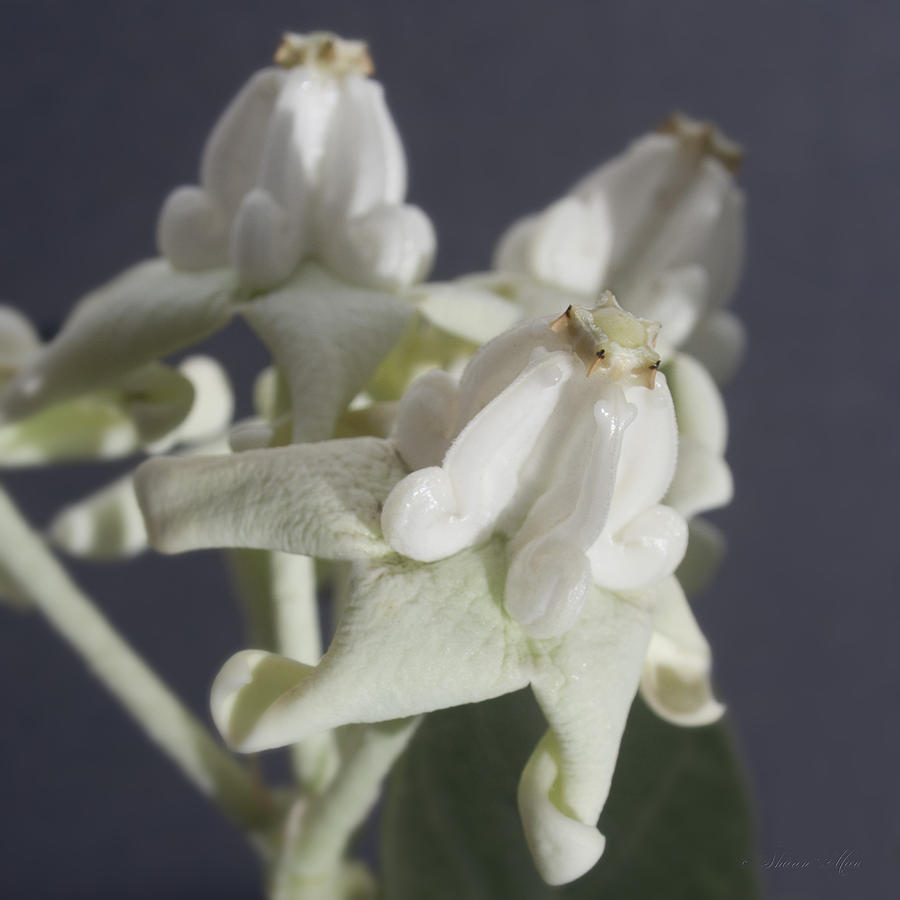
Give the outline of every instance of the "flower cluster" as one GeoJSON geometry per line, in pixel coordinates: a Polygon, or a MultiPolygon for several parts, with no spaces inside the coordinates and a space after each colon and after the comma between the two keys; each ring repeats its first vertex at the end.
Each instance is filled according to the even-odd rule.
{"type": "MultiPolygon", "coordinates": [[[[212,689],[212,715],[229,744],[248,752],[299,742],[339,726],[401,719],[531,686],[549,726],[522,774],[517,800],[536,867],[550,885],[571,882],[597,863],[605,843],[595,826],[608,794],[627,714],[637,690],[660,716],[682,726],[709,723],[723,712],[710,687],[710,650],[691,612],[679,576],[687,546],[702,546],[710,528],[694,517],[731,499],[731,476],[723,457],[728,429],[719,388],[740,360],[741,326],[725,308],[740,271],[743,243],[743,200],[733,178],[740,151],[710,126],[677,116],[587,177],[545,210],[513,225],[498,243],[493,272],[422,286],[435,250],[431,224],[419,209],[405,203],[406,170],[402,147],[364,44],[320,33],[286,36],[272,66],[254,75],[217,122],[203,153],[199,185],[177,188],[164,203],[157,228],[161,258],[140,264],[80,303],[53,342],[41,348],[21,321],[0,310],[0,415],[25,424],[103,392],[128,410],[142,438],[192,433],[191,393],[159,428],[130,391],[153,394],[153,378],[191,379],[190,362],[180,375],[156,361],[242,315],[272,351],[273,365],[257,384],[259,417],[232,430],[231,452],[154,458],[138,469],[135,486],[151,544],[166,554],[210,547],[251,548],[344,563],[343,610],[330,646],[319,661],[247,649],[226,662],[212,689]]],[[[81,507],[68,514],[82,542],[93,513],[81,507]]],[[[111,498],[90,508],[115,520],[111,498]]],[[[121,498],[135,517],[130,485],[121,498]]],[[[206,436],[226,427],[220,415],[206,436]]]]}

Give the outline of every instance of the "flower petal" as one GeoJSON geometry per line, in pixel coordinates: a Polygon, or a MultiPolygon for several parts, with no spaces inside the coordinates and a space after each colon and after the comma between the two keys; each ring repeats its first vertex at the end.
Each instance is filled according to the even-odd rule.
{"type": "Polygon", "coordinates": [[[159,458],[143,464],[135,474],[138,497],[146,519],[152,545],[165,554],[214,547],[242,547],[275,550],[333,559],[350,559],[381,555],[390,551],[382,539],[379,525],[381,506],[389,491],[407,473],[389,442],[374,438],[360,438],[259,450],[212,458],[159,458]]]}
{"type": "Polygon", "coordinates": [[[435,565],[418,565],[397,557],[355,566],[351,575],[350,599],[328,652],[314,669],[257,651],[240,652],[227,663],[214,683],[211,702],[215,721],[231,746],[248,753],[295,742],[315,733],[344,724],[383,721],[498,696],[526,685],[528,672],[516,653],[521,638],[517,626],[502,612],[502,588],[505,566],[505,547],[498,540],[476,550],[467,551],[435,565]]]}
{"type": "Polygon", "coordinates": [[[364,215],[377,207],[401,203],[406,193],[406,162],[402,144],[384,98],[383,88],[378,82],[359,76],[349,76],[344,81],[333,117],[320,169],[320,198],[322,237],[349,220],[364,215]]]}
{"type": "Polygon", "coordinates": [[[725,539],[723,533],[714,524],[696,515],[689,523],[689,538],[686,553],[675,574],[686,595],[695,597],[704,592],[709,586],[719,569],[725,553],[725,539]]]}
{"type": "Polygon", "coordinates": [[[571,354],[543,352],[504,390],[471,419],[450,447],[442,464],[413,472],[392,491],[385,504],[382,521],[385,536],[394,549],[414,559],[430,562],[449,556],[488,537],[496,528],[498,519],[515,497],[519,487],[520,470],[527,461],[547,421],[554,411],[560,394],[574,370],[571,354]]]}
{"type": "Polygon", "coordinates": [[[132,474],[130,473],[80,501],[66,507],[57,514],[48,528],[49,538],[68,554],[76,557],[102,560],[128,558],[141,552],[147,548],[147,536],[143,518],[135,494],[132,474]]]}
{"type": "Polygon", "coordinates": [[[641,693],[650,708],[667,721],[679,726],[696,726],[709,724],[721,717],[724,707],[714,697],[710,683],[711,655],[710,649],[692,613],[686,598],[676,578],[669,578],[660,586],[660,599],[654,618],[655,631],[650,641],[641,682],[641,693]]]}
{"type": "Polygon", "coordinates": [[[350,282],[372,288],[394,291],[404,288],[423,279],[431,268],[435,254],[436,238],[431,221],[419,207],[407,205],[383,205],[350,220],[332,234],[323,247],[323,257],[331,269],[350,282]]]}
{"type": "Polygon", "coordinates": [[[423,285],[411,294],[411,299],[415,301],[422,315],[437,328],[477,344],[482,344],[496,337],[521,320],[522,311],[517,304],[501,296],[492,289],[490,282],[483,283],[479,277],[447,283],[435,283],[423,285]]]}
{"type": "Polygon", "coordinates": [[[701,363],[686,353],[677,353],[663,366],[673,400],[680,438],[688,437],[700,442],[712,452],[721,456],[726,449],[728,428],[726,408],[720,392],[714,380],[701,363]]]}
{"type": "Polygon", "coordinates": [[[598,230],[588,204],[578,197],[567,196],[555,202],[545,211],[513,225],[499,243],[494,263],[500,271],[522,272],[545,284],[585,296],[593,294],[601,287],[600,281],[607,264],[608,234],[604,229],[598,230]]]}
{"type": "Polygon", "coordinates": [[[654,389],[632,385],[625,389],[626,400],[636,408],[636,418],[625,431],[622,442],[615,488],[606,526],[598,541],[588,551],[596,583],[613,590],[634,590],[671,573],[684,554],[687,538],[687,527],[681,516],[669,507],[659,505],[675,470],[677,451],[677,429],[672,401],[663,376],[658,375],[654,389]]]}
{"type": "Polygon", "coordinates": [[[213,358],[199,355],[187,357],[179,363],[178,370],[193,386],[193,402],[187,415],[179,425],[148,449],[152,452],[164,452],[179,443],[198,444],[212,441],[224,433],[232,417],[234,406],[234,398],[227,374],[222,366],[213,358]]]}
{"type": "Polygon", "coordinates": [[[53,405],[19,421],[0,426],[0,466],[23,466],[75,460],[122,457],[179,428],[189,413],[195,392],[190,381],[178,371],[159,363],[151,363],[125,374],[112,387],[53,405]]]}
{"type": "Polygon", "coordinates": [[[745,329],[739,319],[727,310],[721,310],[705,319],[684,346],[685,350],[702,363],[716,382],[721,385],[726,384],[733,376],[742,362],[746,343],[745,329]]]}
{"type": "Polygon", "coordinates": [[[685,436],[680,439],[677,468],[665,498],[666,505],[674,509],[686,519],[690,519],[697,514],[727,505],[733,497],[733,480],[730,468],[720,454],[711,451],[698,440],[685,436]]]}
{"type": "Polygon", "coordinates": [[[233,276],[226,270],[187,274],[174,271],[165,260],[157,259],[136,265],[105,286],[86,296],[75,308],[58,336],[20,372],[0,396],[0,416],[20,418],[53,403],[108,385],[113,380],[143,365],[206,336],[223,326],[232,314],[230,303],[233,276]]]}
{"type": "Polygon", "coordinates": [[[592,867],[604,850],[604,840],[594,829],[607,797],[628,712],[636,692],[652,625],[651,596],[627,598],[596,590],[586,604],[578,625],[557,639],[531,644],[536,656],[532,687],[551,729],[539,744],[519,781],[519,806],[528,843],[541,876],[552,885],[573,881],[592,867]]]}
{"type": "Polygon", "coordinates": [[[160,251],[175,268],[186,271],[197,271],[227,265],[229,232],[233,219],[244,196],[255,184],[259,174],[268,127],[285,75],[282,69],[268,68],[254,74],[225,110],[208,138],[202,157],[200,178],[202,187],[183,186],[172,192],[163,205],[157,227],[157,240],[160,251]]]}
{"type": "Polygon", "coordinates": [[[332,436],[338,418],[350,401],[362,388],[403,331],[414,310],[412,306],[390,295],[351,287],[336,279],[314,264],[306,264],[293,280],[280,289],[242,305],[241,313],[271,351],[279,368],[289,384],[294,422],[293,441],[323,440],[332,436]]]}
{"type": "MultiPolygon", "coordinates": [[[[147,549],[149,545],[144,518],[139,506],[134,485],[134,473],[131,472],[81,499],[62,508],[53,519],[47,530],[48,536],[55,544],[71,556],[96,560],[109,560],[133,557],[147,549]]],[[[230,452],[227,444],[221,437],[217,440],[205,442],[202,447],[193,447],[186,452],[212,454],[230,452]]]]}

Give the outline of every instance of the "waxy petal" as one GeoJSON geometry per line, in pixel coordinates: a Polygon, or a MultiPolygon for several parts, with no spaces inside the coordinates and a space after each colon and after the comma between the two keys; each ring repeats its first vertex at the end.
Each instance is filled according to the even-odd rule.
{"type": "Polygon", "coordinates": [[[429,562],[444,558],[486,538],[496,529],[499,518],[514,499],[519,487],[519,476],[556,405],[562,389],[575,370],[572,354],[543,352],[502,392],[468,423],[453,443],[442,464],[413,472],[395,488],[385,503],[382,524],[386,538],[394,549],[414,559],[429,562]]]}
{"type": "Polygon", "coordinates": [[[713,453],[720,455],[726,450],[728,431],[727,414],[722,396],[715,382],[703,365],[687,353],[678,353],[665,364],[664,369],[672,396],[680,436],[693,439],[701,443],[713,453]]]}
{"type": "Polygon", "coordinates": [[[362,389],[392,345],[398,340],[414,311],[411,305],[390,295],[351,287],[337,280],[315,264],[306,264],[293,280],[278,290],[244,304],[240,312],[270,350],[290,389],[293,418],[293,441],[321,441],[332,436],[338,418],[352,398],[362,389]]]}
{"type": "Polygon", "coordinates": [[[321,166],[319,202],[322,218],[323,240],[327,241],[329,233],[340,228],[343,223],[368,213],[377,207],[402,203],[406,190],[406,162],[402,144],[384,98],[383,88],[379,83],[357,76],[349,76],[344,81],[334,113],[321,166]]]}
{"type": "Polygon", "coordinates": [[[190,381],[177,371],[159,363],[151,363],[126,374],[111,387],[53,405],[21,420],[0,425],[0,467],[32,466],[64,461],[122,457],[143,448],[179,428],[189,414],[195,391],[190,381]]]}
{"type": "Polygon", "coordinates": [[[723,533],[714,524],[696,515],[689,523],[689,535],[688,546],[684,557],[676,570],[676,576],[687,596],[694,597],[702,593],[707,589],[720,568],[725,553],[726,543],[723,533]]]}
{"type": "Polygon", "coordinates": [[[498,336],[521,320],[523,312],[516,303],[499,295],[479,277],[444,284],[438,283],[423,285],[412,292],[411,297],[426,320],[442,330],[476,344],[482,344],[498,336]]]}
{"type": "Polygon", "coordinates": [[[136,555],[146,549],[148,543],[144,520],[135,495],[132,475],[128,474],[82,500],[66,507],[58,513],[48,528],[48,535],[53,542],[71,556],[101,560],[126,558],[136,555]]]}
{"type": "Polygon", "coordinates": [[[724,708],[714,697],[710,681],[711,661],[710,648],[695,619],[685,596],[677,580],[670,577],[657,588],[660,599],[654,617],[654,632],[650,641],[641,682],[641,693],[650,708],[667,721],[679,726],[696,726],[709,724],[721,718],[724,708]]]}
{"type": "Polygon", "coordinates": [[[145,364],[205,337],[225,325],[232,315],[231,300],[233,276],[226,270],[187,274],[174,271],[166,260],[153,260],[136,265],[105,286],[89,294],[76,306],[59,335],[28,363],[0,396],[0,417],[21,418],[54,403],[99,388],[145,364]]]}
{"type": "Polygon", "coordinates": [[[607,261],[604,253],[605,235],[599,234],[587,203],[575,197],[563,197],[538,216],[530,217],[513,226],[499,243],[495,258],[495,265],[500,271],[523,272],[544,284],[585,296],[597,292],[607,261]]]}
{"type": "MultiPolygon", "coordinates": [[[[132,557],[148,549],[149,543],[143,514],[138,503],[134,485],[134,473],[131,472],[81,499],[62,508],[53,519],[47,530],[48,536],[55,544],[71,556],[99,560],[112,560],[132,557]]],[[[229,452],[229,447],[222,437],[182,452],[198,454],[224,454],[229,452]]]]}
{"type": "Polygon", "coordinates": [[[726,384],[733,376],[742,362],[746,346],[746,338],[744,326],[736,316],[726,310],[720,310],[704,320],[685,345],[684,349],[703,364],[716,382],[721,385],[726,384]]]}
{"type": "Polygon", "coordinates": [[[678,461],[676,472],[665,497],[665,503],[680,513],[686,520],[697,514],[727,505],[733,497],[733,480],[730,468],[722,457],[692,437],[682,437],[680,441],[678,461]]]}
{"type": "Polygon", "coordinates": [[[425,278],[435,257],[436,239],[430,219],[417,207],[409,205],[382,205],[365,214],[348,221],[343,227],[331,234],[323,250],[323,257],[333,271],[352,283],[374,288],[397,291],[425,278]]]}
{"type": "Polygon", "coordinates": [[[550,885],[573,881],[593,866],[604,850],[604,841],[594,828],[608,796],[626,718],[636,692],[652,626],[652,595],[623,597],[596,590],[585,605],[579,624],[559,638],[531,645],[536,656],[532,687],[551,729],[539,744],[520,779],[519,806],[528,842],[540,874],[550,885]]]}
{"type": "Polygon", "coordinates": [[[352,559],[382,555],[391,551],[380,535],[380,513],[385,498],[406,471],[390,443],[374,438],[359,438],[244,452],[215,458],[159,458],[143,464],[136,473],[136,486],[153,547],[169,554],[212,547],[242,547],[276,550],[331,559],[352,559]]]}
{"type": "Polygon", "coordinates": [[[498,696],[524,686],[528,681],[527,668],[516,655],[517,626],[502,612],[502,588],[506,550],[501,542],[493,542],[432,566],[417,565],[398,557],[354,567],[351,577],[349,601],[328,652],[316,667],[307,667],[255,651],[244,651],[228,661],[214,684],[211,702],[215,721],[230,744],[246,753],[295,742],[315,733],[344,724],[382,721],[498,696]]]}
{"type": "Polygon", "coordinates": [[[163,445],[153,446],[153,451],[167,449],[177,443],[199,444],[213,441],[223,434],[231,420],[234,408],[234,397],[228,376],[224,368],[213,358],[199,355],[186,358],[179,363],[178,370],[193,386],[193,402],[185,419],[171,434],[163,445]]]}
{"type": "MultiPolygon", "coordinates": [[[[511,560],[505,592],[507,610],[531,636],[543,638],[560,635],[574,625],[593,586],[593,575],[587,552],[598,539],[605,527],[612,498],[623,435],[633,419],[634,411],[617,385],[610,385],[604,398],[576,406],[566,418],[567,441],[552,448],[553,472],[543,493],[537,500],[510,544],[511,560]]],[[[589,382],[583,382],[579,393],[590,392],[589,382]]]]}
{"type": "Polygon", "coordinates": [[[44,465],[66,461],[119,458],[136,452],[142,445],[141,437],[134,422],[108,394],[90,395],[61,403],[36,413],[20,421],[0,425],[0,468],[12,468],[44,465]]]}

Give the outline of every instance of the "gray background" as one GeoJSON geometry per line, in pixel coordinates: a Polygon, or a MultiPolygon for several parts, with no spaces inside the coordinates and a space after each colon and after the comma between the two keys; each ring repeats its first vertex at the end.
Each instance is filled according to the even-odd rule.
{"type": "MultiPolygon", "coordinates": [[[[732,543],[726,568],[697,610],[714,646],[718,684],[731,712],[754,788],[762,853],[811,860],[809,871],[766,873],[770,898],[896,897],[900,878],[898,795],[897,527],[894,467],[897,462],[896,352],[900,167],[898,7],[891,3],[401,2],[32,2],[0,2],[2,259],[0,297],[23,306],[50,330],[80,293],[153,250],[153,226],[160,202],[173,185],[193,180],[203,138],[218,112],[249,73],[267,61],[280,30],[327,27],[369,39],[411,162],[411,197],[433,215],[441,239],[437,277],[485,268],[494,239],[512,218],[549,202],[569,183],[676,108],[714,119],[749,148],[743,180],[749,197],[750,254],[736,304],[752,340],[745,368],[728,391],[735,504],[717,517],[732,543]],[[843,878],[813,861],[852,851],[861,865],[843,878]]],[[[257,897],[254,859],[233,833],[152,749],[39,619],[0,613],[0,810],[0,897],[257,897]]],[[[214,553],[169,560],[146,558],[127,569],[76,567],[79,578],[152,661],[202,711],[210,676],[242,639],[214,553]]],[[[7,481],[37,521],[109,474],[91,467],[18,474],[7,481]]],[[[245,382],[265,361],[253,339],[236,326],[209,344],[245,382]]]]}

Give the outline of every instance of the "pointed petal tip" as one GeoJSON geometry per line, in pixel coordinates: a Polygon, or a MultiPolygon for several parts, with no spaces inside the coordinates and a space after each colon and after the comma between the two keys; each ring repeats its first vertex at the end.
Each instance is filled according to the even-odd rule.
{"type": "Polygon", "coordinates": [[[557,886],[572,882],[586,873],[599,861],[605,849],[605,838],[594,826],[582,822],[564,813],[552,800],[551,796],[559,771],[546,742],[542,740],[523,771],[518,790],[518,803],[527,842],[538,872],[547,884],[557,886]]]}
{"type": "Polygon", "coordinates": [[[256,752],[285,745],[306,736],[289,715],[287,719],[278,708],[281,699],[304,681],[315,668],[285,657],[259,650],[245,650],[236,654],[227,661],[213,683],[210,698],[210,709],[217,728],[231,748],[245,753],[256,752]]]}

